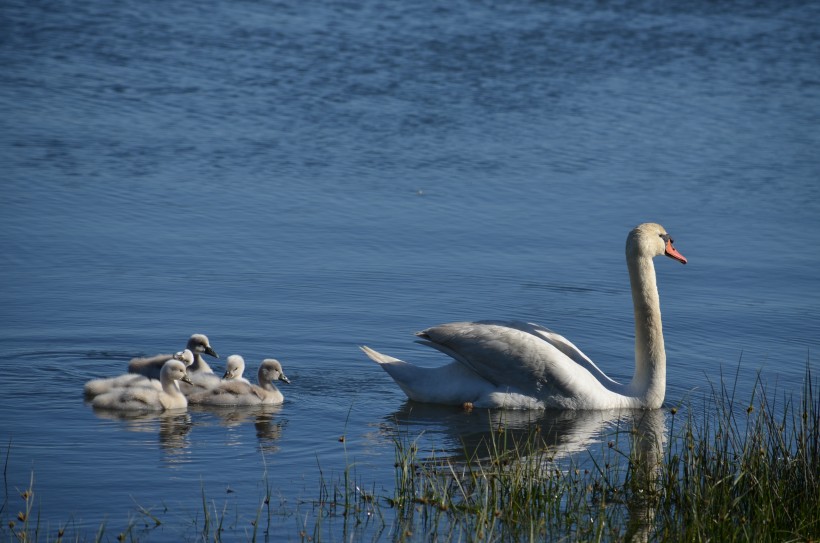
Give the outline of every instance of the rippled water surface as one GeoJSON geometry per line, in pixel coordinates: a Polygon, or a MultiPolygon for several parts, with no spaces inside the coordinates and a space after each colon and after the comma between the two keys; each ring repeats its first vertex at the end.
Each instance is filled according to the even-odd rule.
{"type": "MultiPolygon", "coordinates": [[[[446,321],[489,318],[534,320],[564,334],[616,379],[630,378],[633,363],[632,312],[622,246],[629,228],[648,219],[665,224],[690,265],[657,261],[669,365],[667,403],[696,405],[723,372],[748,398],[758,374],[781,391],[799,391],[807,362],[815,368],[820,336],[820,34],[816,2],[688,2],[669,8],[650,2],[135,2],[8,2],[0,6],[0,166],[0,351],[0,428],[9,496],[2,523],[18,511],[17,494],[34,477],[42,522],[55,526],[68,523],[90,536],[104,522],[111,537],[133,521],[143,530],[142,507],[163,518],[163,526],[139,532],[147,540],[174,540],[202,525],[202,495],[232,513],[229,533],[242,539],[268,486],[282,515],[273,540],[290,540],[316,520],[310,504],[350,466],[371,491],[389,495],[393,484],[394,439],[422,434],[420,445],[455,455],[480,438],[501,414],[408,404],[400,389],[356,348],[362,344],[429,366],[443,356],[413,342],[412,332],[446,321]],[[122,373],[131,356],[179,350],[192,332],[207,333],[219,354],[218,371],[229,353],[242,353],[253,370],[264,357],[278,357],[290,378],[284,406],[265,410],[190,409],[186,414],[122,418],[92,411],[80,394],[86,379],[122,373]]],[[[511,428],[550,427],[566,456],[594,449],[611,427],[604,415],[503,414],[511,428]]]]}

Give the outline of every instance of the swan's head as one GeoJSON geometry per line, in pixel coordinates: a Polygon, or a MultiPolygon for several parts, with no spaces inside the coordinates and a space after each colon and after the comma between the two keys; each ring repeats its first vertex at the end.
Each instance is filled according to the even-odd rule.
{"type": "Polygon", "coordinates": [[[186,347],[194,353],[200,354],[205,353],[215,358],[219,358],[218,354],[211,348],[209,341],[206,335],[202,334],[193,334],[189,339],[186,347]]]}
{"type": "Polygon", "coordinates": [[[179,380],[189,384],[192,384],[187,375],[185,364],[181,361],[172,358],[163,365],[161,372],[161,380],[166,381],[170,380],[173,381],[179,380]]]}
{"type": "Polygon", "coordinates": [[[635,227],[629,234],[627,239],[626,248],[627,258],[647,257],[654,258],[655,256],[664,255],[686,264],[687,260],[682,254],[677,251],[673,245],[673,240],[664,227],[656,223],[644,223],[635,227]]]}
{"type": "Polygon", "coordinates": [[[275,359],[265,359],[260,366],[258,373],[259,382],[262,383],[269,382],[282,381],[286,383],[290,383],[290,380],[285,375],[279,361],[275,359]]]}
{"type": "Polygon", "coordinates": [[[245,367],[245,362],[242,356],[234,354],[229,356],[226,361],[226,370],[223,376],[223,379],[236,379],[242,377],[245,367]]]}
{"type": "Polygon", "coordinates": [[[185,349],[185,350],[178,352],[173,355],[173,358],[180,361],[184,363],[186,367],[192,365],[194,361],[194,356],[190,349],[185,349]]]}

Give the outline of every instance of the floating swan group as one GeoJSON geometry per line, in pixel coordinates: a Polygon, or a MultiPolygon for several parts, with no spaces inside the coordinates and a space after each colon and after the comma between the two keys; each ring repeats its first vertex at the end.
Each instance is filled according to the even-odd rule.
{"type": "MultiPolygon", "coordinates": [[[[628,408],[658,409],[664,400],[666,384],[666,360],[658,291],[653,258],[664,255],[685,264],[688,260],[675,249],[672,238],[660,224],[644,223],[631,230],[626,240],[626,259],[632,293],[635,328],[635,367],[632,379],[627,383],[619,383],[605,375],[582,351],[564,337],[544,327],[532,323],[491,321],[459,322],[435,326],[418,333],[418,342],[435,348],[454,359],[450,364],[436,368],[422,368],[362,346],[364,353],[386,371],[412,401],[491,408],[597,410],[628,408]]],[[[193,334],[181,353],[130,360],[127,375],[88,382],[84,389],[95,407],[114,409],[149,409],[160,410],[186,407],[188,403],[210,405],[270,405],[282,403],[284,399],[275,382],[290,383],[276,359],[264,359],[258,370],[258,386],[241,377],[246,363],[239,355],[229,356],[225,374],[219,379],[201,355],[218,357],[204,334],[193,334]]]]}
{"type": "Polygon", "coordinates": [[[110,410],[135,411],[160,411],[185,408],[190,404],[225,406],[266,405],[277,405],[283,403],[284,397],[276,386],[275,381],[291,383],[284,373],[280,362],[275,359],[264,359],[258,370],[259,385],[251,384],[243,375],[246,365],[243,357],[236,354],[229,356],[226,361],[226,370],[220,379],[203,358],[202,353],[218,359],[217,354],[204,334],[194,334],[189,339],[184,350],[173,354],[161,354],[144,358],[133,358],[128,365],[128,373],[114,377],[94,379],[84,383],[84,394],[95,408],[110,410]]]}

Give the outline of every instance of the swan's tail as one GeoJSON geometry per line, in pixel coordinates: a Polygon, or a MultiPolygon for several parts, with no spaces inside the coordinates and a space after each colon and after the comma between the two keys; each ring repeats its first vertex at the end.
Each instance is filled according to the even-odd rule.
{"type": "Polygon", "coordinates": [[[398,362],[403,362],[398,359],[378,352],[366,346],[360,346],[360,349],[372,360],[380,364],[386,364],[398,362]]]}

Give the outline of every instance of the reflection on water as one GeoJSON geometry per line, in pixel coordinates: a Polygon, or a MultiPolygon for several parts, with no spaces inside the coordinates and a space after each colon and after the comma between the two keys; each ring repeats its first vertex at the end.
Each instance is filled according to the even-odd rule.
{"type": "MultiPolygon", "coordinates": [[[[394,416],[395,425],[403,429],[442,427],[442,431],[452,438],[453,444],[442,456],[440,448],[424,460],[434,466],[447,465],[446,474],[455,473],[450,468],[453,463],[478,462],[486,466],[499,465],[514,477],[549,479],[556,473],[576,472],[585,461],[583,456],[575,453],[588,450],[592,458],[589,470],[593,474],[591,479],[574,481],[580,493],[584,494],[583,487],[588,485],[590,504],[594,509],[601,505],[617,507],[625,516],[624,540],[644,542],[651,538],[659,500],[658,481],[665,444],[666,428],[666,413],[662,410],[630,410],[594,412],[549,411],[541,412],[487,410],[463,411],[407,402],[394,416]],[[594,443],[601,443],[602,452],[596,453],[594,443]],[[606,493],[606,499],[596,498],[597,492],[606,493]],[[572,457],[569,464],[560,461],[572,457]]],[[[468,480],[459,484],[471,485],[468,480]]]]}
{"type": "Polygon", "coordinates": [[[287,421],[278,417],[282,410],[282,405],[234,406],[216,406],[190,405],[189,410],[196,413],[206,413],[214,417],[219,425],[228,428],[237,428],[249,424],[253,424],[260,449],[265,452],[277,452],[279,448],[278,441],[282,438],[287,421]]]}
{"type": "Polygon", "coordinates": [[[632,476],[630,480],[631,491],[627,503],[629,518],[625,540],[645,542],[649,540],[657,510],[659,496],[657,483],[663,457],[665,429],[665,413],[659,409],[633,413],[631,419],[630,434],[633,438],[631,443],[630,470],[632,476]]]}
{"type": "MultiPolygon", "coordinates": [[[[208,426],[208,420],[215,420],[219,426],[235,429],[240,428],[247,424],[253,424],[260,449],[266,452],[276,452],[279,448],[277,443],[282,437],[287,420],[277,418],[283,406],[262,406],[189,406],[188,411],[181,412],[177,410],[158,412],[131,412],[118,410],[92,409],[97,418],[122,422],[122,428],[130,432],[157,433],[160,446],[164,452],[178,455],[191,446],[189,435],[194,426],[191,413],[207,413],[212,417],[196,421],[196,427],[208,426]]],[[[236,444],[241,443],[241,437],[235,435],[236,444]]],[[[165,459],[179,462],[179,458],[169,457],[165,459]]]]}
{"type": "Polygon", "coordinates": [[[190,414],[184,411],[176,410],[171,410],[160,412],[133,412],[118,410],[110,410],[94,408],[93,412],[98,418],[123,422],[122,428],[130,432],[157,433],[160,449],[167,454],[163,458],[170,463],[180,463],[184,457],[183,453],[190,447],[189,434],[193,425],[190,414]]]}
{"type": "MultiPolygon", "coordinates": [[[[551,452],[552,459],[558,459],[589,448],[605,439],[609,429],[618,433],[645,420],[651,421],[660,416],[658,432],[662,434],[663,419],[662,412],[658,415],[648,416],[646,410],[571,411],[549,410],[544,411],[465,409],[406,401],[388,420],[385,429],[398,425],[412,434],[415,429],[423,429],[429,432],[440,431],[444,439],[436,440],[441,447],[437,452],[449,454],[453,460],[479,459],[488,457],[499,444],[492,434],[503,432],[511,446],[524,440],[536,433],[540,444],[551,452]]],[[[641,431],[649,422],[641,422],[641,431]]]]}

